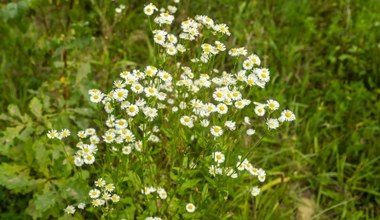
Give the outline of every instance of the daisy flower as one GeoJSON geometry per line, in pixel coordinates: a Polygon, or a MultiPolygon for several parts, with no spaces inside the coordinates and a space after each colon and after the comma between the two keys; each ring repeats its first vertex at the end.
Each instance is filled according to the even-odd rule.
{"type": "Polygon", "coordinates": [[[246,133],[248,134],[246,135],[253,136],[251,135],[255,134],[255,130],[250,128],[251,129],[247,129],[246,133]]]}
{"type": "Polygon", "coordinates": [[[63,210],[68,214],[74,214],[76,210],[74,206],[70,205],[68,206],[63,210]]]}
{"type": "Polygon", "coordinates": [[[48,131],[47,135],[49,139],[53,139],[57,137],[58,135],[58,131],[53,129],[53,130],[48,131]]]}
{"type": "Polygon", "coordinates": [[[149,16],[150,16],[156,11],[158,11],[158,8],[154,5],[151,3],[147,5],[144,7],[144,13],[149,16]]]}
{"type": "Polygon", "coordinates": [[[284,110],[281,114],[280,118],[279,119],[280,122],[287,121],[294,121],[296,118],[294,113],[289,110],[284,110]]]}
{"type": "Polygon", "coordinates": [[[216,151],[218,152],[214,152],[212,155],[212,156],[216,163],[217,162],[219,164],[223,163],[225,161],[225,157],[223,153],[216,151]]]}
{"type": "Polygon", "coordinates": [[[271,110],[277,110],[279,107],[280,106],[278,102],[275,100],[270,99],[270,100],[267,101],[267,107],[271,110]]]}
{"type": "Polygon", "coordinates": [[[196,208],[193,203],[188,203],[188,205],[187,203],[185,207],[187,211],[187,212],[192,213],[196,210],[196,208]]]}
{"type": "Polygon", "coordinates": [[[279,121],[276,119],[271,118],[267,120],[266,124],[268,125],[269,129],[277,129],[279,126],[279,121]]]}
{"type": "Polygon", "coordinates": [[[252,188],[251,191],[251,195],[255,197],[255,196],[259,195],[260,191],[260,189],[256,186],[252,188]]]}
{"type": "Polygon", "coordinates": [[[100,191],[97,189],[93,189],[89,191],[89,196],[93,199],[95,199],[99,197],[100,195],[100,191]]]}
{"type": "Polygon", "coordinates": [[[212,126],[211,129],[211,134],[215,136],[216,137],[218,137],[222,135],[223,133],[223,131],[221,127],[217,126],[212,126]]]}
{"type": "Polygon", "coordinates": [[[265,114],[265,105],[261,104],[260,104],[256,106],[254,110],[256,114],[256,115],[260,116],[264,116],[265,114]]]}
{"type": "Polygon", "coordinates": [[[85,164],[93,164],[95,160],[95,157],[91,154],[87,154],[86,156],[85,154],[83,160],[85,164]]]}
{"type": "Polygon", "coordinates": [[[101,178],[100,178],[94,182],[95,186],[97,187],[101,187],[105,186],[106,183],[105,180],[104,180],[101,178]]]}
{"type": "Polygon", "coordinates": [[[190,128],[192,128],[194,126],[193,121],[194,120],[190,117],[185,115],[186,116],[182,116],[180,120],[180,123],[190,128]]]}
{"type": "Polygon", "coordinates": [[[160,198],[162,199],[166,199],[167,197],[167,191],[166,193],[165,189],[159,187],[158,189],[157,187],[157,192],[160,198]]]}
{"type": "Polygon", "coordinates": [[[129,146],[124,146],[122,149],[122,153],[126,155],[129,155],[132,151],[132,147],[128,145],[129,146]]]}

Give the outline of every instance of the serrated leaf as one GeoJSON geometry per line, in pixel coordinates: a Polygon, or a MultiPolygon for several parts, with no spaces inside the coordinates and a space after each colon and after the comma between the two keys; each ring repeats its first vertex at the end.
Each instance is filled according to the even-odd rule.
{"type": "Polygon", "coordinates": [[[50,183],[47,183],[42,194],[37,194],[35,197],[34,201],[36,210],[40,211],[44,211],[48,209],[56,204],[55,193],[51,191],[49,187],[50,183]]]}
{"type": "Polygon", "coordinates": [[[21,130],[26,126],[23,125],[19,125],[15,127],[7,127],[5,131],[1,134],[3,134],[3,137],[0,138],[0,146],[1,144],[0,151],[0,155],[5,155],[5,157],[8,153],[10,144],[12,143],[15,138],[19,135],[21,130]]]}
{"type": "Polygon", "coordinates": [[[4,163],[0,165],[0,185],[1,185],[10,190],[17,193],[27,193],[34,190],[35,186],[43,181],[44,180],[38,180],[32,179],[29,175],[29,168],[25,166],[14,164],[13,164],[4,163]]]}
{"type": "Polygon", "coordinates": [[[0,114],[0,120],[8,121],[13,122],[15,121],[13,118],[4,113],[0,114]]]}
{"type": "Polygon", "coordinates": [[[13,104],[12,104],[10,105],[9,105],[7,109],[8,109],[9,114],[14,117],[18,117],[18,118],[22,119],[22,116],[20,111],[18,107],[19,106],[17,106],[13,104]]]}
{"type": "Polygon", "coordinates": [[[84,62],[86,63],[80,63],[77,71],[76,80],[75,84],[79,84],[83,79],[87,77],[87,76],[91,71],[91,66],[89,62],[84,62]]]}
{"type": "Polygon", "coordinates": [[[36,97],[34,97],[29,104],[29,108],[30,110],[33,114],[34,115],[38,118],[41,118],[42,116],[42,105],[40,100],[36,97]]]}

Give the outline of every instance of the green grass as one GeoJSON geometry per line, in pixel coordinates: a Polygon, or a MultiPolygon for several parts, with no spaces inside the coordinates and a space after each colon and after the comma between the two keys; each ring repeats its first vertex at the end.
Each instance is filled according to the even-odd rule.
{"type": "MultiPolygon", "coordinates": [[[[380,61],[378,57],[380,50],[380,2],[375,0],[351,1],[347,0],[327,1],[295,0],[265,1],[184,1],[179,7],[181,19],[198,14],[206,14],[217,21],[228,24],[234,37],[229,39],[229,45],[244,46],[259,55],[270,70],[272,78],[267,90],[257,93],[254,98],[274,98],[294,111],[298,120],[282,130],[280,134],[266,137],[254,152],[253,161],[269,173],[266,189],[255,201],[231,206],[236,213],[228,219],[236,219],[238,215],[246,219],[296,219],[309,211],[314,219],[376,219],[380,214],[380,160],[378,138],[380,134],[380,89],[380,61]]],[[[96,124],[93,119],[98,119],[87,100],[87,90],[93,88],[109,88],[119,72],[125,69],[145,66],[154,61],[153,47],[142,10],[144,4],[137,1],[123,2],[127,7],[121,17],[116,17],[114,10],[119,4],[115,2],[101,3],[97,1],[57,1],[53,3],[23,0],[16,3],[0,3],[0,50],[0,112],[6,112],[9,105],[14,103],[20,110],[20,120],[31,126],[30,130],[10,144],[5,140],[17,130],[5,130],[18,124],[1,114],[2,143],[12,149],[20,147],[20,152],[29,150],[37,153],[30,157],[38,158],[38,145],[32,138],[44,135],[46,129],[57,123],[70,128],[78,127],[82,129],[96,124]],[[35,95],[42,101],[43,116],[39,117],[30,106],[30,102],[35,95]],[[33,120],[26,119],[25,115],[29,115],[33,120]]],[[[14,193],[9,186],[1,186],[2,199],[0,211],[0,218],[16,218],[18,214],[25,217],[24,211],[28,205],[27,199],[39,197],[32,194],[34,189],[14,193]]],[[[45,175],[46,169],[62,169],[57,164],[47,165],[32,158],[28,158],[27,166],[33,167],[30,174],[35,180],[45,175]]],[[[5,164],[11,162],[22,164],[21,157],[10,157],[0,150],[0,163],[5,164]]],[[[58,204],[40,204],[48,206],[58,206],[50,212],[63,212],[58,204]]],[[[33,211],[30,206],[26,214],[33,211]]],[[[217,216],[221,213],[210,213],[217,216]]],[[[159,5],[167,5],[161,1],[159,5]]]]}

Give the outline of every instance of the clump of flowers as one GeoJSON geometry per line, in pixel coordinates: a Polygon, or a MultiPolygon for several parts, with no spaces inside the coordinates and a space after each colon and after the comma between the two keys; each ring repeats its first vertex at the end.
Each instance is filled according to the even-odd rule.
{"type": "MultiPolygon", "coordinates": [[[[162,200],[175,201],[177,190],[171,189],[179,186],[182,176],[198,178],[200,174],[208,177],[197,181],[213,181],[213,185],[224,178],[232,180],[257,178],[258,183],[264,182],[267,174],[263,169],[253,166],[248,159],[251,155],[251,149],[244,140],[248,140],[250,145],[256,145],[264,135],[279,128],[285,123],[296,120],[294,113],[287,109],[279,113],[280,105],[278,101],[254,96],[256,90],[264,90],[271,77],[270,70],[262,64],[258,55],[243,47],[230,47],[225,39],[232,35],[227,24],[217,22],[205,15],[199,15],[181,21],[177,32],[171,27],[175,19],[176,7],[172,6],[160,9],[150,2],[143,10],[153,23],[151,34],[157,54],[156,63],[142,68],[121,71],[110,92],[92,88],[88,93],[90,101],[104,110],[106,116],[101,134],[97,135],[94,128],[78,131],[77,136],[82,140],[76,144],[77,150],[73,156],[75,165],[80,168],[84,165],[97,166],[95,155],[101,158],[102,166],[109,166],[113,172],[118,169],[118,163],[132,162],[143,167],[155,161],[161,166],[159,179],[168,184],[168,192],[162,187],[145,186],[140,190],[143,195],[156,195],[162,200]],[[190,171],[178,169],[182,165],[178,163],[184,155],[191,160],[190,171]],[[229,62],[234,64],[225,69],[220,69],[218,62],[229,62]],[[181,179],[172,173],[174,169],[181,173],[181,179]],[[168,182],[166,175],[173,179],[168,182]]],[[[95,187],[89,191],[92,207],[104,206],[109,201],[118,203],[121,197],[113,193],[115,188],[113,184],[107,184],[102,178],[95,181],[95,187]]],[[[47,134],[49,138],[63,138],[71,133],[52,130],[47,134]]],[[[185,205],[186,213],[192,213],[201,207],[196,202],[185,205]]],[[[159,178],[148,174],[144,170],[139,173],[141,179],[159,178]]],[[[253,197],[259,195],[261,189],[255,185],[250,192],[253,197]]],[[[76,209],[69,205],[64,211],[72,215],[76,209]]],[[[159,201],[157,206],[165,206],[165,201],[159,201]]],[[[146,217],[146,219],[161,219],[157,217],[146,217]]]]}
{"type": "Polygon", "coordinates": [[[114,193],[115,189],[115,185],[111,183],[107,184],[106,181],[101,178],[97,180],[96,180],[94,184],[95,184],[95,188],[90,190],[89,192],[89,196],[92,200],[91,204],[95,207],[107,205],[107,202],[117,203],[120,201],[120,197],[118,194],[114,193]]]}

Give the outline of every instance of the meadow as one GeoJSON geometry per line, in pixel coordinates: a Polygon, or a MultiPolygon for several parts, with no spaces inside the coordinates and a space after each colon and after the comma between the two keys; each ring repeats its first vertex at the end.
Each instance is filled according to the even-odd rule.
{"type": "MultiPolygon", "coordinates": [[[[110,113],[94,101],[95,89],[103,91],[107,97],[124,71],[145,70],[150,64],[174,73],[177,63],[189,57],[169,59],[159,44],[154,42],[153,19],[145,14],[143,8],[151,2],[136,1],[20,0],[0,4],[0,219],[145,219],[153,216],[168,219],[380,219],[380,152],[378,140],[380,136],[380,1],[376,0],[298,0],[238,1],[230,0],[208,1],[152,1],[159,9],[173,4],[177,9],[171,33],[180,33],[180,22],[198,15],[207,15],[216,22],[228,24],[230,36],[221,36],[228,48],[243,47],[260,57],[262,66],[270,70],[270,80],[263,89],[242,88],[251,104],[243,111],[234,111],[228,104],[229,114],[209,118],[211,125],[205,132],[196,117],[182,118],[181,111],[188,115],[193,114],[180,103],[175,103],[175,109],[169,114],[158,108],[158,122],[145,123],[141,114],[127,123],[145,148],[140,151],[138,146],[112,147],[103,143],[99,144],[94,161],[79,167],[75,158],[80,131],[92,132],[87,128],[94,128],[106,136],[101,141],[107,142],[107,132],[113,133],[104,124],[110,113]],[[264,102],[276,99],[280,104],[280,110],[289,109],[295,114],[296,120],[283,124],[274,132],[268,122],[256,115],[254,102],[264,102]],[[219,171],[219,166],[236,165],[235,160],[241,155],[254,165],[265,169],[264,182],[238,170],[236,180],[226,167],[219,171]],[[96,188],[103,192],[118,192],[105,206],[95,204],[89,192],[96,188]],[[211,126],[227,120],[227,116],[245,123],[223,127],[225,134],[219,137],[218,128],[211,126]],[[63,140],[52,137],[52,129],[60,130],[66,128],[71,131],[71,135],[63,140]],[[255,128],[255,135],[246,135],[247,128],[255,128]],[[251,188],[259,185],[260,193],[256,196],[251,188]],[[70,215],[69,205],[76,206],[76,212],[70,215]],[[111,189],[102,185],[100,178],[104,179],[111,189]],[[85,210],[78,208],[81,201],[85,203],[85,210]],[[147,138],[145,131],[155,134],[147,138]],[[224,151],[223,159],[216,156],[224,151]]],[[[210,59],[213,65],[193,65],[195,77],[203,77],[202,73],[223,74],[213,70],[233,70],[240,62],[221,56],[210,59]]],[[[178,94],[179,99],[189,101],[187,89],[180,87],[178,94]]],[[[211,100],[213,94],[204,92],[199,99],[211,100]]],[[[156,99],[147,98],[147,103],[159,104],[160,97],[156,99]]],[[[213,33],[205,33],[203,37],[213,39],[213,33]]],[[[195,57],[200,49],[192,51],[195,57]]],[[[135,117],[130,111],[127,118],[135,117]]],[[[196,44],[183,44],[189,48],[196,44]]],[[[124,109],[121,96],[120,108],[124,109]]],[[[122,114],[117,108],[115,115],[122,114]]],[[[151,113],[143,111],[148,118],[151,113]]]]}

